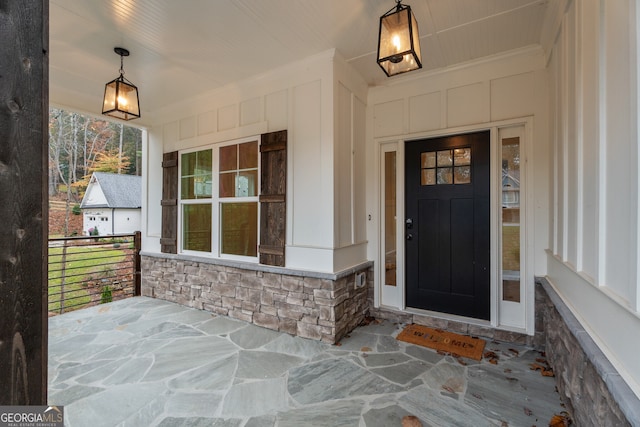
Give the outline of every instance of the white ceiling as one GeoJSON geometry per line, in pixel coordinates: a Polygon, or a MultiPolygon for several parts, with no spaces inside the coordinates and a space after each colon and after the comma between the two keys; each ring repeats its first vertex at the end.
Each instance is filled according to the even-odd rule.
{"type": "MultiPolygon", "coordinates": [[[[50,102],[99,114],[105,83],[118,76],[120,58],[112,51],[115,46],[126,47],[132,54],[124,60],[125,76],[139,87],[142,114],[149,113],[179,100],[259,75],[288,63],[334,48],[354,67],[371,86],[386,84],[403,76],[387,78],[376,62],[379,17],[396,5],[393,0],[50,0],[50,102]]],[[[421,73],[532,45],[539,45],[549,0],[403,0],[412,8],[419,25],[424,69],[409,74],[421,73]]]]}

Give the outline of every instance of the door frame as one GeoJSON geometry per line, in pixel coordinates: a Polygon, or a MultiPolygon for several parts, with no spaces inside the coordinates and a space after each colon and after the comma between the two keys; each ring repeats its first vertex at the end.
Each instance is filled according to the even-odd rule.
{"type": "Polygon", "coordinates": [[[458,127],[405,135],[399,135],[376,139],[375,162],[378,175],[374,210],[377,214],[373,226],[378,230],[375,234],[375,251],[371,255],[375,258],[374,283],[374,307],[385,308],[421,315],[430,315],[440,318],[534,335],[535,328],[534,315],[535,291],[533,242],[534,220],[533,209],[532,156],[533,116],[476,125],[458,127]],[[416,140],[444,137],[486,130],[490,131],[490,222],[491,226],[490,261],[490,321],[406,307],[405,260],[404,245],[405,231],[403,218],[405,217],[404,164],[404,143],[416,140]],[[517,316],[513,316],[513,306],[508,310],[504,310],[504,304],[501,300],[502,286],[500,261],[501,257],[501,180],[502,165],[498,139],[500,129],[522,127],[521,154],[523,158],[521,162],[521,279],[523,284],[521,301],[517,316]],[[397,273],[395,290],[384,285],[384,240],[385,236],[384,211],[384,152],[396,151],[396,237],[397,273]]]}

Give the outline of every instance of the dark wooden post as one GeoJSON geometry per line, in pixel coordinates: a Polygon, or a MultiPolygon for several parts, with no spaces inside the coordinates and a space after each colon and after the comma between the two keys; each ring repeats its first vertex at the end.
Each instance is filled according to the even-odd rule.
{"type": "Polygon", "coordinates": [[[45,0],[1,0],[0,6],[0,103],[0,405],[45,405],[47,401],[47,312],[48,158],[48,22],[49,2],[45,0]]]}
{"type": "Polygon", "coordinates": [[[140,255],[141,247],[141,232],[136,230],[134,237],[134,281],[135,285],[134,288],[134,296],[141,296],[141,259],[140,255]]]}

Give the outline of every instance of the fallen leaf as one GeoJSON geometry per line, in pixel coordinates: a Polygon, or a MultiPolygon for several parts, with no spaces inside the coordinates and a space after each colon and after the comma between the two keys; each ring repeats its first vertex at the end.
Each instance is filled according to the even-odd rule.
{"type": "Polygon", "coordinates": [[[506,421],[502,421],[501,423],[501,427],[509,427],[509,425],[506,421]]]}
{"type": "Polygon", "coordinates": [[[333,345],[337,346],[339,346],[343,345],[339,342],[338,342],[333,345]]]}
{"type": "Polygon", "coordinates": [[[506,377],[507,380],[511,382],[517,382],[518,380],[517,378],[511,377],[506,377]]]}
{"type": "Polygon", "coordinates": [[[510,347],[509,351],[513,353],[517,356],[519,355],[519,351],[515,349],[511,349],[510,347]]]}
{"type": "Polygon", "coordinates": [[[547,364],[548,363],[546,359],[542,358],[536,358],[536,360],[535,358],[536,362],[547,364]]]}
{"type": "Polygon", "coordinates": [[[536,363],[532,363],[531,365],[530,363],[530,369],[533,370],[537,371],[538,370],[545,370],[545,367],[542,366],[536,363]]]}
{"type": "Polygon", "coordinates": [[[528,408],[524,407],[524,411],[525,415],[530,416],[534,413],[528,408]]]}
{"type": "Polygon", "coordinates": [[[489,363],[495,365],[497,365],[498,364],[498,360],[496,359],[489,359],[489,363]]]}
{"type": "Polygon", "coordinates": [[[572,422],[568,414],[569,413],[564,412],[563,413],[554,415],[549,423],[549,427],[566,427],[571,426],[572,422]]]}
{"type": "Polygon", "coordinates": [[[483,398],[480,394],[474,393],[472,393],[472,396],[480,400],[483,400],[483,398]]]}
{"type": "Polygon", "coordinates": [[[512,369],[508,368],[505,368],[504,371],[504,373],[512,373],[512,369]]]}
{"type": "Polygon", "coordinates": [[[402,418],[402,427],[422,427],[422,424],[420,420],[415,416],[411,415],[407,415],[402,418]]]}
{"type": "Polygon", "coordinates": [[[555,375],[552,369],[545,369],[541,371],[542,376],[549,377],[554,377],[555,375]]]}
{"type": "Polygon", "coordinates": [[[484,358],[496,358],[498,357],[495,352],[491,351],[486,351],[484,354],[484,358]]]}
{"type": "Polygon", "coordinates": [[[362,347],[361,350],[361,352],[369,352],[373,350],[369,347],[362,347]]]}
{"type": "Polygon", "coordinates": [[[461,357],[457,357],[456,359],[459,364],[463,366],[467,366],[467,364],[461,357]]]}

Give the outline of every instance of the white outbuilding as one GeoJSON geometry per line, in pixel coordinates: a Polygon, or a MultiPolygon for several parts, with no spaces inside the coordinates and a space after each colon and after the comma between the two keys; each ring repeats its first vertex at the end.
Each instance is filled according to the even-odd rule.
{"type": "Polygon", "coordinates": [[[137,176],[100,172],[94,172],[92,176],[80,206],[83,212],[83,235],[107,235],[132,233],[140,230],[141,206],[141,177],[137,176]]]}

